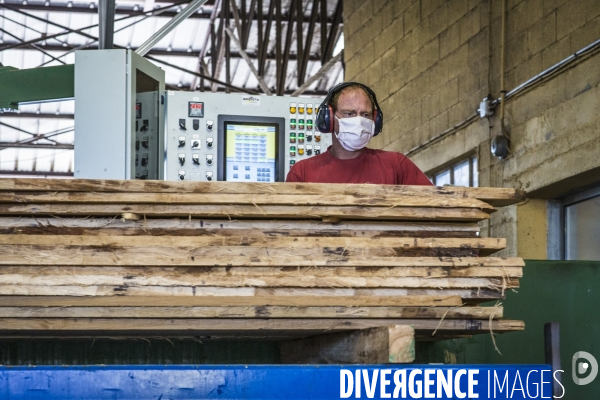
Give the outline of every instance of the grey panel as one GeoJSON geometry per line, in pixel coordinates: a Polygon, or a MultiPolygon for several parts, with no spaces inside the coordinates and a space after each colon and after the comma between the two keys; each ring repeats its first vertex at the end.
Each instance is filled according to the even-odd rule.
{"type": "Polygon", "coordinates": [[[102,179],[126,179],[126,165],[125,161],[126,143],[126,138],[124,134],[127,129],[127,100],[125,94],[127,90],[127,79],[126,70],[127,58],[125,50],[100,50],[98,51],[77,51],[75,57],[75,149],[74,160],[75,178],[102,179]]]}
{"type": "Polygon", "coordinates": [[[290,162],[295,162],[315,155],[315,151],[324,152],[331,143],[331,134],[322,135],[315,128],[316,111],[323,98],[303,98],[198,92],[180,92],[168,91],[166,98],[165,124],[166,148],[166,180],[173,180],[206,180],[209,173],[212,180],[216,180],[220,166],[218,158],[223,143],[218,139],[219,115],[238,116],[240,121],[247,117],[254,122],[263,118],[283,118],[285,127],[278,151],[282,161],[283,173],[279,177],[280,182],[284,180],[290,168],[290,162]],[[190,116],[188,110],[190,102],[204,103],[202,116],[190,116]],[[200,165],[189,162],[194,154],[200,159],[200,165]],[[192,148],[192,142],[199,141],[200,147],[192,148]],[[198,120],[198,130],[194,129],[193,120],[198,120]],[[206,162],[208,157],[212,157],[212,165],[206,162]],[[183,165],[180,164],[180,154],[185,161],[183,165]],[[207,142],[213,142],[212,148],[207,146],[207,142]],[[180,121],[185,125],[185,129],[179,126],[180,121]]]}
{"type": "Polygon", "coordinates": [[[89,179],[164,179],[164,163],[163,108],[159,105],[161,96],[164,92],[164,71],[138,55],[128,50],[76,51],[75,74],[75,177],[89,179]],[[136,104],[140,104],[142,115],[136,119],[136,104]],[[145,166],[141,166],[143,155],[148,155],[148,161],[145,166]],[[141,145],[144,138],[148,139],[148,149],[141,145]],[[140,132],[145,120],[148,122],[144,130],[140,132]],[[139,161],[136,167],[136,155],[139,161]]]}

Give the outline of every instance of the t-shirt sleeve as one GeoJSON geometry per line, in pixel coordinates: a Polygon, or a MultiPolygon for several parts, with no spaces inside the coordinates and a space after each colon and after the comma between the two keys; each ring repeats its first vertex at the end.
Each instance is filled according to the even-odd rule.
{"type": "Polygon", "coordinates": [[[400,159],[400,163],[401,167],[399,171],[400,176],[399,178],[400,184],[405,185],[416,185],[433,186],[432,182],[429,179],[410,159],[403,155],[399,153],[400,159]]]}
{"type": "Polygon", "coordinates": [[[300,165],[298,164],[294,164],[296,165],[293,165],[288,174],[286,178],[286,182],[305,182],[304,177],[303,179],[302,169],[300,165]]]}

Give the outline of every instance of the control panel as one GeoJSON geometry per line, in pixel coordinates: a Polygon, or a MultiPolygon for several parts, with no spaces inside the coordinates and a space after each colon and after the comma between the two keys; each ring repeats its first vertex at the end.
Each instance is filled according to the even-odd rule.
{"type": "Polygon", "coordinates": [[[166,172],[165,176],[167,180],[183,180],[206,181],[216,180],[216,154],[217,140],[214,121],[205,119],[204,102],[194,93],[167,91],[165,110],[166,131],[166,172]]]}
{"type": "Polygon", "coordinates": [[[321,154],[321,152],[326,151],[328,146],[331,145],[331,135],[322,136],[320,131],[316,127],[316,116],[319,106],[323,99],[297,98],[296,101],[290,101],[288,105],[289,110],[288,129],[286,136],[287,150],[286,175],[293,164],[300,160],[321,154]]]}
{"type": "Polygon", "coordinates": [[[300,160],[320,154],[331,144],[331,135],[323,135],[316,129],[315,118],[322,98],[308,98],[202,92],[185,92],[167,91],[165,98],[166,180],[183,180],[206,181],[220,180],[256,182],[267,182],[284,181],[291,166],[300,160]]]}

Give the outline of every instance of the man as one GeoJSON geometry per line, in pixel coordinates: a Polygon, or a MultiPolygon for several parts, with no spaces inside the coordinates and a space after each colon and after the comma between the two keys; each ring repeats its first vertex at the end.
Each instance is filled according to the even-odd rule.
{"type": "Polygon", "coordinates": [[[322,133],[332,132],[332,145],[322,154],[300,161],[293,166],[285,180],[288,182],[343,183],[360,183],[410,185],[432,185],[430,181],[414,163],[400,153],[371,149],[365,147],[370,139],[381,131],[383,123],[383,115],[377,103],[375,93],[365,85],[353,82],[347,82],[333,86],[318,111],[316,125],[322,133]]]}

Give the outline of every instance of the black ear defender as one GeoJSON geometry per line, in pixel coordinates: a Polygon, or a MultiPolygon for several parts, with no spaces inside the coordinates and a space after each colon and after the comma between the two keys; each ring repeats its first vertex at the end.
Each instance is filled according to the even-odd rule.
{"type": "Polygon", "coordinates": [[[323,133],[329,133],[333,132],[334,126],[334,112],[331,106],[328,104],[333,95],[347,87],[354,86],[359,86],[369,93],[375,103],[374,118],[375,125],[374,136],[376,136],[382,131],[383,123],[383,114],[377,101],[375,93],[370,88],[363,84],[356,82],[343,82],[333,87],[329,90],[327,95],[319,107],[316,119],[316,127],[323,133]]]}

